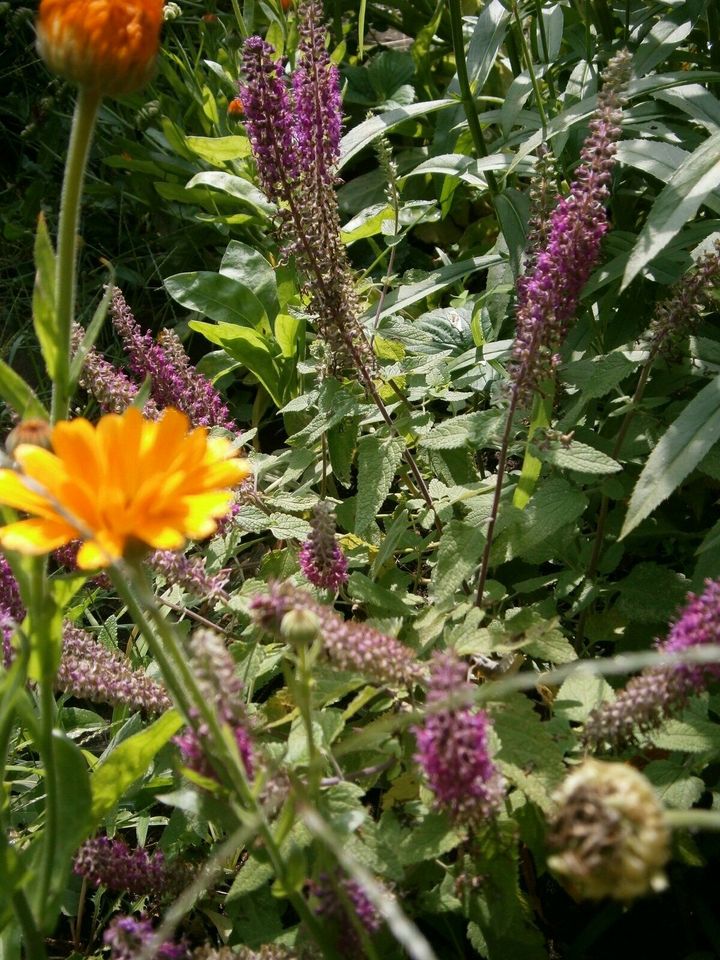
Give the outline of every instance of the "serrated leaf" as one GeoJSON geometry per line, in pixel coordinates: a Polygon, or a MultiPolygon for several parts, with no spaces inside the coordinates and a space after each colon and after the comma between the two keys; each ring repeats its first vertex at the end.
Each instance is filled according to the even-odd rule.
{"type": "Polygon", "coordinates": [[[562,478],[548,480],[540,486],[522,514],[520,526],[512,535],[511,543],[513,556],[525,555],[540,545],[563,527],[574,522],[584,511],[587,505],[587,498],[562,478]]]}
{"type": "Polygon", "coordinates": [[[668,498],[703,458],[720,438],[720,377],[716,377],[699,392],[670,426],[652,451],[633,491],[620,538],[624,538],[661,503],[668,498]]]}
{"type": "Polygon", "coordinates": [[[720,754],[720,725],[707,719],[707,709],[704,703],[693,700],[680,719],[672,719],[665,722],[662,727],[648,738],[655,747],[664,750],[694,753],[710,753],[716,756],[720,754]]]}
{"type": "Polygon", "coordinates": [[[485,543],[485,536],[477,527],[454,519],[444,528],[438,553],[438,561],[433,575],[432,592],[437,603],[450,597],[473,572],[481,556],[485,543]]]}
{"type": "Polygon", "coordinates": [[[574,440],[567,444],[559,443],[544,449],[540,447],[533,447],[534,452],[540,460],[560,468],[587,474],[607,474],[614,473],[622,469],[622,465],[606,454],[586,444],[574,440]]]}
{"type": "Polygon", "coordinates": [[[650,561],[637,563],[629,575],[615,584],[620,593],[616,606],[619,613],[628,620],[642,623],[657,622],[667,623],[677,611],[678,607],[684,602],[690,585],[685,577],[669,568],[650,561]]]}
{"type": "Polygon", "coordinates": [[[585,722],[591,711],[603,703],[611,701],[614,697],[614,692],[611,686],[603,677],[585,670],[579,669],[564,681],[559,690],[553,704],[554,714],[574,722],[585,722]]]}
{"type": "Polygon", "coordinates": [[[453,849],[462,841],[462,834],[456,832],[445,815],[438,813],[429,813],[419,824],[413,825],[412,830],[405,834],[404,838],[395,848],[400,862],[405,866],[414,864],[439,857],[453,849]]]}
{"type": "Polygon", "coordinates": [[[470,414],[461,415],[439,423],[427,434],[419,439],[419,443],[426,448],[435,450],[456,449],[466,445],[476,448],[489,445],[495,436],[501,419],[501,414],[496,410],[485,410],[470,414]]]}
{"type": "Polygon", "coordinates": [[[585,359],[568,364],[562,368],[561,375],[563,381],[579,387],[582,391],[584,400],[602,397],[615,387],[636,368],[637,362],[629,357],[623,352],[617,351],[592,358],[585,359]]]}
{"type": "Polygon", "coordinates": [[[358,448],[358,473],[355,524],[354,532],[361,537],[374,522],[378,511],[389,493],[396,471],[401,459],[403,447],[402,441],[395,438],[383,439],[372,433],[361,438],[358,448]]]}
{"type": "Polygon", "coordinates": [[[183,725],[183,719],[177,711],[170,710],[143,730],[123,741],[94,772],[91,778],[92,802],[92,817],[96,823],[114,808],[126,790],[137,780],[144,775],[157,753],[183,725]]]}
{"type": "Polygon", "coordinates": [[[704,781],[700,778],[689,773],[682,764],[671,759],[663,759],[650,762],[643,770],[644,775],[650,780],[664,806],[675,809],[689,809],[699,800],[705,789],[704,781]]]}
{"type": "Polygon", "coordinates": [[[413,607],[408,597],[394,592],[372,581],[366,576],[355,570],[350,576],[348,583],[348,592],[353,599],[365,603],[381,612],[382,616],[391,617],[395,616],[406,617],[412,613],[413,607]]]}
{"type": "Polygon", "coordinates": [[[720,186],[720,131],[700,145],[674,173],[654,203],[628,260],[623,279],[621,289],[625,289],[641,271],[672,239],[694,215],[709,193],[720,186]]]}
{"type": "Polygon", "coordinates": [[[517,697],[493,710],[494,729],[502,745],[495,758],[505,775],[531,800],[546,812],[551,808],[551,795],[566,774],[562,751],[535,710],[531,701],[523,697],[517,697]]]}

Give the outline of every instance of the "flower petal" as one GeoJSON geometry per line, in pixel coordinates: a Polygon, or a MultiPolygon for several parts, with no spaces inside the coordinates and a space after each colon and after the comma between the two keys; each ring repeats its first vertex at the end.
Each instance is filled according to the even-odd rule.
{"type": "Polygon", "coordinates": [[[52,519],[28,519],[9,524],[4,527],[0,528],[0,544],[4,549],[17,551],[23,554],[31,556],[37,556],[45,554],[66,544],[77,537],[76,531],[66,523],[52,519]]]}

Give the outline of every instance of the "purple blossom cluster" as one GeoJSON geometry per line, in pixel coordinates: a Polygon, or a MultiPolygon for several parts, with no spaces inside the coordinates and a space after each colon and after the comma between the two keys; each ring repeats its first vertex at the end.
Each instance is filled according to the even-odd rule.
{"type": "Polygon", "coordinates": [[[3,665],[8,668],[13,658],[12,638],[16,625],[23,621],[26,611],[21,599],[18,584],[5,556],[0,553],[0,630],[2,638],[3,665]]]}
{"type": "Polygon", "coordinates": [[[425,670],[411,649],[396,639],[381,633],[366,624],[345,620],[331,609],[315,600],[310,594],[291,585],[277,583],[271,585],[268,593],[254,597],[250,604],[253,617],[262,628],[277,635],[282,635],[283,621],[287,614],[308,613],[314,615],[325,653],[336,669],[359,672],[373,682],[410,686],[424,678],[425,670]]]}
{"type": "MultiPolygon", "coordinates": [[[[704,664],[681,663],[664,665],[646,670],[632,680],[618,694],[615,700],[601,705],[590,714],[582,734],[586,747],[593,748],[606,744],[612,747],[621,747],[635,741],[637,732],[645,733],[655,728],[685,705],[689,697],[704,690],[709,681],[720,678],[720,663],[704,664]]],[[[705,589],[700,596],[689,594],[687,603],[671,629],[666,640],[656,645],[660,653],[676,653],[712,644],[720,644],[720,579],[706,581],[705,589]]]]}
{"type": "Polygon", "coordinates": [[[151,397],[159,408],[174,407],[187,415],[192,425],[208,427],[219,426],[232,431],[237,429],[229,415],[229,411],[210,381],[192,366],[178,337],[170,330],[164,330],[156,342],[150,331],[143,332],[119,289],[115,288],[111,301],[110,311],[113,325],[121,337],[124,348],[129,358],[131,371],[141,383],[148,376],[151,380],[151,397]]]}
{"type": "Polygon", "coordinates": [[[209,598],[221,596],[228,578],[226,570],[215,574],[209,574],[204,560],[200,556],[193,557],[170,551],[155,551],[149,557],[146,562],[154,571],[164,577],[168,584],[177,585],[188,592],[198,597],[209,598]]]}
{"type": "MultiPolygon", "coordinates": [[[[253,778],[255,766],[254,753],[248,723],[242,682],[237,675],[235,664],[220,635],[208,629],[203,629],[195,632],[192,638],[191,666],[206,700],[215,710],[220,721],[232,729],[238,752],[249,778],[253,778]]],[[[188,768],[207,778],[214,778],[213,766],[207,750],[207,743],[209,731],[206,724],[193,717],[194,724],[173,740],[180,749],[183,762],[188,768]]]]}
{"type": "Polygon", "coordinates": [[[63,632],[63,646],[61,660],[55,683],[57,690],[77,698],[89,700],[95,703],[108,703],[115,706],[123,706],[150,714],[159,714],[170,708],[171,702],[163,687],[139,669],[133,669],[119,653],[104,646],[86,631],[71,625],[66,625],[63,632]]]}
{"type": "Polygon", "coordinates": [[[316,0],[302,0],[298,7],[299,39],[295,71],[289,79],[272,46],[258,37],[250,37],[244,45],[242,70],[245,79],[239,90],[246,116],[246,124],[262,187],[270,199],[279,206],[279,222],[286,253],[293,254],[306,281],[312,309],[317,316],[320,333],[336,356],[350,359],[361,372],[373,358],[358,318],[360,311],[347,254],[340,237],[340,223],[334,186],[342,123],[339,76],[326,51],[322,5],[316,0]]]}
{"type": "MultiPolygon", "coordinates": [[[[415,759],[422,769],[439,808],[446,810],[453,820],[460,823],[477,823],[491,817],[497,812],[505,793],[504,781],[491,758],[488,745],[488,733],[491,722],[486,712],[468,707],[443,707],[428,713],[423,723],[414,728],[418,749],[415,759]]],[[[433,660],[426,704],[431,708],[472,687],[466,680],[466,667],[454,654],[436,653],[433,660]]]]}
{"type": "MultiPolygon", "coordinates": [[[[112,960],[137,960],[138,954],[154,942],[155,934],[151,921],[144,917],[137,919],[131,916],[118,915],[111,922],[103,934],[104,944],[110,948],[112,960]]],[[[189,955],[187,944],[183,942],[166,941],[157,945],[150,955],[151,960],[185,960],[189,955]]]]}
{"type": "Polygon", "coordinates": [[[308,538],[302,545],[299,556],[300,567],[306,578],[317,587],[335,590],[348,581],[348,569],[347,560],[335,537],[336,529],[333,507],[326,501],[320,501],[314,507],[310,523],[311,531],[308,538]]]}
{"type": "Polygon", "coordinates": [[[314,912],[335,930],[338,949],[346,956],[353,958],[362,958],[366,956],[362,943],[362,939],[350,914],[354,915],[357,924],[371,936],[378,932],[382,924],[382,918],[360,884],[354,879],[337,875],[333,877],[323,873],[317,880],[308,884],[309,892],[318,900],[314,912]]]}
{"type": "Polygon", "coordinates": [[[126,892],[133,896],[141,896],[153,893],[159,893],[167,883],[168,875],[164,854],[158,850],[151,855],[142,847],[131,849],[122,839],[111,839],[104,836],[86,841],[80,848],[75,858],[73,869],[75,874],[85,878],[94,886],[104,886],[111,890],[126,892]]]}
{"type": "Polygon", "coordinates": [[[532,271],[519,280],[517,286],[517,329],[510,366],[513,390],[520,401],[527,401],[543,380],[550,376],[557,362],[557,351],[570,321],[576,313],[580,294],[599,258],[601,241],[609,226],[605,207],[610,195],[609,187],[621,128],[622,90],[629,76],[630,54],[623,50],[611,60],[604,74],[604,86],[598,98],[598,106],[590,125],[590,134],[583,146],[580,163],[568,195],[560,200],[551,215],[544,245],[534,253],[532,271]]]}

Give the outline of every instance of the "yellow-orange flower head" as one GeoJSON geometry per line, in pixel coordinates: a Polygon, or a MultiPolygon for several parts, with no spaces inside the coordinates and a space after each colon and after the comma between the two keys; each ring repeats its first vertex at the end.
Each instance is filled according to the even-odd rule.
{"type": "Polygon", "coordinates": [[[115,95],[129,93],[142,87],[152,74],[159,45],[163,0],[41,0],[37,26],[38,50],[50,69],[54,72],[101,94],[115,95]]]}
{"type": "Polygon", "coordinates": [[[188,539],[203,539],[216,531],[216,519],[226,514],[232,501],[232,489],[250,474],[250,469],[225,438],[209,438],[204,427],[191,430],[186,416],[170,408],[159,421],[148,421],[134,407],[119,415],[105,415],[96,426],[81,418],[57,423],[51,433],[52,450],[21,443],[13,452],[18,469],[0,469],[0,503],[28,513],[32,516],[0,528],[0,547],[39,556],[79,538],[83,541],[77,559],[78,567],[89,570],[105,567],[130,552],[138,541],[154,549],[179,550],[188,539]]]}

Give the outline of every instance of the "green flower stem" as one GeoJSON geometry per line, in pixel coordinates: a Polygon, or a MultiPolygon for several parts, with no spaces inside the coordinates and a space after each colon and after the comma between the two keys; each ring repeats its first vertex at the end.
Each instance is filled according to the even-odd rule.
{"type": "Polygon", "coordinates": [[[703,809],[691,809],[689,810],[666,810],[664,815],[667,823],[672,829],[687,829],[720,831],[720,811],[703,809]]]}
{"type": "Polygon", "coordinates": [[[292,885],[284,859],[260,804],[250,789],[242,761],[230,737],[226,737],[215,712],[200,689],[180,644],[174,627],[163,615],[148,587],[142,569],[129,563],[122,563],[110,571],[116,589],[146,641],[161,670],[164,681],[172,697],[186,717],[195,716],[201,718],[207,726],[213,754],[221,764],[221,770],[243,806],[258,818],[258,833],[274,870],[294,908],[313,936],[325,951],[325,955],[335,960],[337,955],[328,944],[322,927],[302,896],[292,885]]]}
{"type": "Polygon", "coordinates": [[[97,92],[81,86],[77,98],[65,168],[61,200],[57,248],[55,294],[57,345],[58,356],[53,390],[51,414],[53,422],[67,417],[70,401],[70,361],[71,333],[75,307],[77,233],[81,199],[88,157],[102,96],[97,92]]]}
{"type": "Polygon", "coordinates": [[[15,916],[22,931],[23,940],[22,944],[26,960],[46,960],[47,956],[43,938],[35,923],[33,915],[23,891],[17,889],[11,896],[15,916]]]}
{"type": "Polygon", "coordinates": [[[517,26],[517,33],[519,39],[521,50],[533,89],[535,102],[540,116],[542,126],[543,140],[547,140],[547,117],[545,111],[542,97],[536,73],[533,66],[531,53],[526,41],[521,18],[517,3],[513,3],[513,13],[517,26]]]}
{"type": "MultiPolygon", "coordinates": [[[[460,0],[449,0],[452,42],[456,64],[456,68],[462,103],[475,149],[479,157],[487,157],[488,153],[478,118],[477,111],[469,81],[464,46],[464,40],[462,28],[462,13],[460,0]]],[[[486,171],[485,175],[490,193],[493,197],[499,193],[499,187],[493,171],[486,171]]]]}

